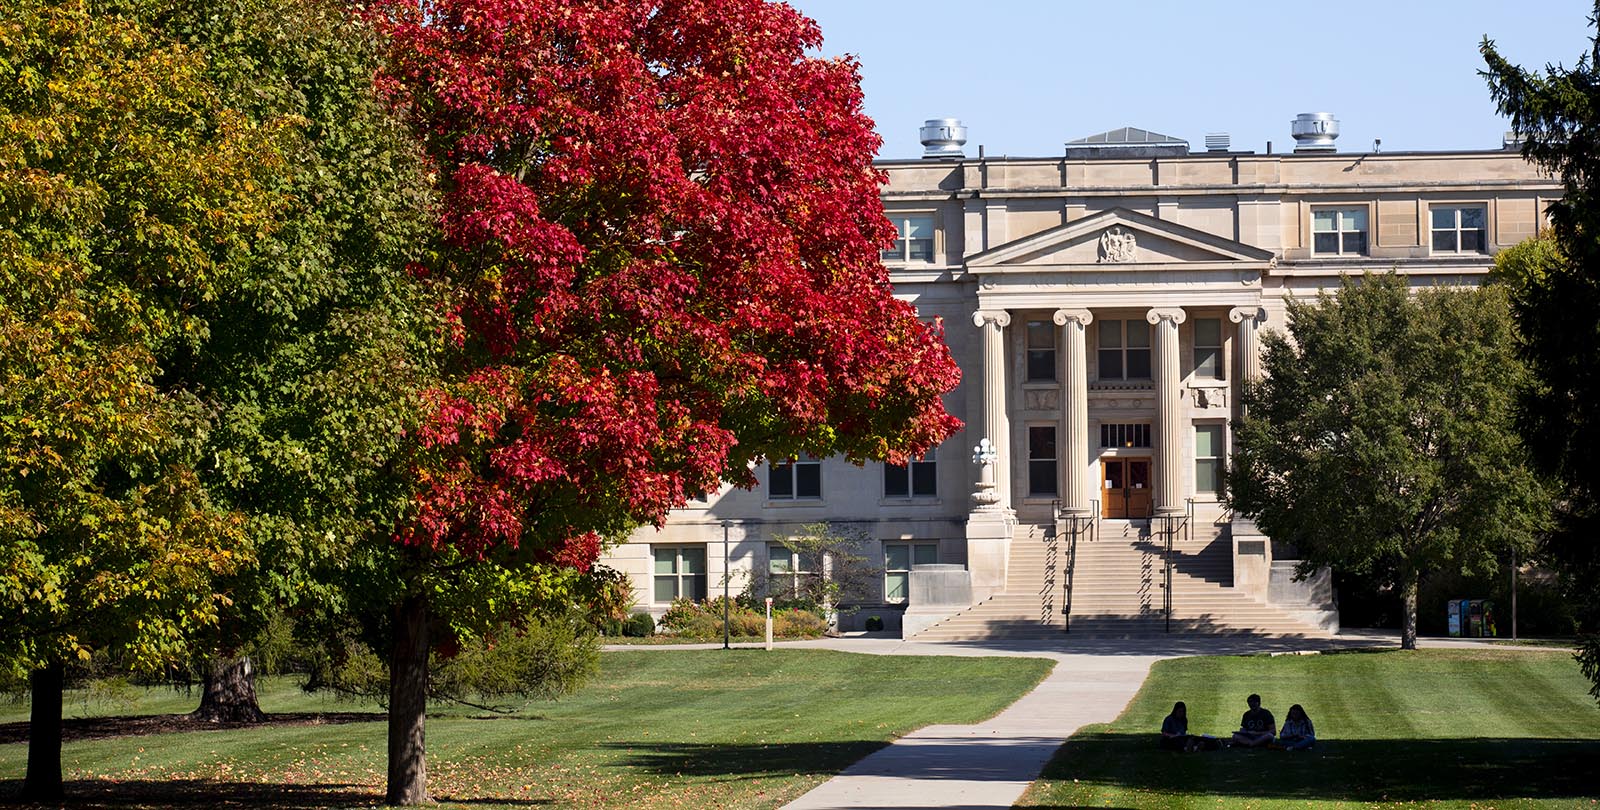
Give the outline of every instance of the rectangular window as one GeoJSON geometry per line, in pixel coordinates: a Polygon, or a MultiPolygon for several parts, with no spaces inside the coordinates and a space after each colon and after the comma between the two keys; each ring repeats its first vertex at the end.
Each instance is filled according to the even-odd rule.
{"type": "Polygon", "coordinates": [[[821,486],[821,461],[808,457],[799,460],[769,465],[769,500],[821,499],[822,495],[821,486]]]}
{"type": "Polygon", "coordinates": [[[1101,427],[1101,447],[1145,448],[1150,447],[1150,423],[1103,423],[1101,427]]]}
{"type": "Polygon", "coordinates": [[[1150,324],[1142,319],[1123,320],[1098,320],[1098,380],[1146,380],[1151,378],[1151,351],[1150,324]]]}
{"type": "Polygon", "coordinates": [[[1058,494],[1057,479],[1057,467],[1056,430],[1054,426],[1029,426],[1028,431],[1028,446],[1029,496],[1054,496],[1058,494]]]}
{"type": "Polygon", "coordinates": [[[1223,488],[1223,425],[1195,425],[1195,490],[1197,494],[1208,494],[1221,495],[1223,488]]]}
{"type": "Polygon", "coordinates": [[[1201,318],[1194,321],[1194,344],[1193,348],[1194,366],[1194,374],[1196,378],[1219,380],[1224,378],[1221,319],[1201,318]]]}
{"type": "Polygon", "coordinates": [[[1367,211],[1363,208],[1343,209],[1313,210],[1313,252],[1319,255],[1351,255],[1358,256],[1367,254],[1367,211]]]}
{"type": "Polygon", "coordinates": [[[890,218],[897,230],[897,238],[894,248],[883,250],[882,257],[883,261],[930,263],[934,261],[934,218],[930,215],[896,215],[891,213],[890,218]]]}
{"type": "Polygon", "coordinates": [[[1057,380],[1056,367],[1056,346],[1055,339],[1056,329],[1051,321],[1028,321],[1026,325],[1026,381],[1053,381],[1057,380]]]}
{"type": "Polygon", "coordinates": [[[678,598],[705,600],[708,588],[705,546],[651,546],[654,561],[653,576],[653,598],[656,603],[668,603],[678,598]]]}
{"type": "Polygon", "coordinates": [[[1432,250],[1436,252],[1481,253],[1486,250],[1486,212],[1482,206],[1436,206],[1431,209],[1432,250]]]}
{"type": "Polygon", "coordinates": [[[937,469],[934,450],[930,449],[923,457],[911,459],[907,465],[884,465],[884,497],[889,498],[931,498],[937,496],[937,469]]]}
{"type": "Polygon", "coordinates": [[[768,574],[768,595],[777,596],[797,597],[810,591],[806,586],[809,581],[820,575],[822,568],[821,561],[816,554],[804,554],[777,543],[768,544],[769,569],[768,574]]]}
{"type": "Polygon", "coordinates": [[[935,564],[938,559],[938,543],[884,543],[885,602],[906,602],[909,596],[909,578],[910,570],[914,565],[935,564]]]}

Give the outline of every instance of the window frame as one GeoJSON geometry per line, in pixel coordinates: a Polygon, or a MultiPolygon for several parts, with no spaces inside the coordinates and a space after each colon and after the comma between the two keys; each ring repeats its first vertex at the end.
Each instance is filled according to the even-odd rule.
{"type": "Polygon", "coordinates": [[[1225,422],[1196,422],[1192,425],[1194,478],[1193,483],[1194,494],[1197,498],[1212,499],[1221,499],[1226,491],[1226,453],[1227,431],[1225,422]],[[1203,431],[1215,431],[1215,442],[1212,448],[1212,454],[1201,456],[1198,439],[1203,431]],[[1202,465],[1211,465],[1215,488],[1202,490],[1200,483],[1202,465]]]}
{"type": "Polygon", "coordinates": [[[931,212],[885,212],[896,230],[895,247],[881,251],[880,260],[886,262],[895,262],[901,264],[935,264],[937,257],[937,216],[931,212]],[[913,220],[919,223],[926,222],[928,237],[914,239],[910,237],[913,220]],[[919,258],[923,251],[916,249],[913,244],[925,242],[925,258],[919,258]]]}
{"type": "Polygon", "coordinates": [[[889,604],[903,604],[909,601],[909,573],[917,565],[930,563],[918,561],[918,550],[932,550],[932,564],[937,564],[939,557],[939,541],[902,540],[902,541],[883,541],[884,589],[884,603],[889,604]],[[891,566],[890,554],[891,548],[905,548],[907,565],[904,569],[891,566]],[[894,586],[890,582],[903,577],[904,583],[904,594],[897,597],[893,595],[894,586]]]}
{"type": "Polygon", "coordinates": [[[1193,365],[1192,376],[1197,380],[1226,381],[1226,357],[1225,353],[1226,335],[1222,325],[1222,318],[1194,318],[1191,334],[1191,358],[1193,365]],[[1216,327],[1216,342],[1204,344],[1200,343],[1200,327],[1201,323],[1214,323],[1216,327]],[[1203,374],[1201,354],[1203,350],[1212,352],[1215,360],[1214,371],[1209,374],[1203,374]]]}
{"type": "Polygon", "coordinates": [[[1153,429],[1153,422],[1103,422],[1099,424],[1100,432],[1100,449],[1144,449],[1152,447],[1151,440],[1153,429]],[[1112,439],[1113,443],[1108,443],[1107,439],[1112,439]]]}
{"type": "Polygon", "coordinates": [[[686,597],[696,601],[703,601],[709,597],[709,576],[707,548],[705,544],[651,544],[651,594],[652,604],[663,605],[685,597],[684,584],[687,579],[692,585],[698,584],[698,595],[690,594],[686,597]],[[685,550],[699,551],[701,571],[697,572],[686,571],[683,560],[685,550]],[[661,572],[657,569],[661,561],[659,554],[663,551],[671,551],[673,555],[673,571],[661,572]],[[664,601],[660,598],[659,585],[663,579],[672,579],[674,597],[664,601]]]}
{"type": "Polygon", "coordinates": [[[1027,446],[1028,498],[1053,498],[1060,496],[1060,479],[1059,462],[1061,449],[1056,424],[1032,424],[1026,426],[1028,441],[1027,446]],[[1049,447],[1051,454],[1048,458],[1035,453],[1043,449],[1035,442],[1036,431],[1050,431],[1049,447]],[[1047,469],[1050,486],[1049,491],[1044,491],[1037,485],[1047,469]]]}
{"type": "Polygon", "coordinates": [[[883,498],[887,499],[908,500],[925,500],[938,498],[936,448],[930,448],[923,456],[910,458],[905,465],[884,464],[883,498]],[[892,492],[890,488],[890,479],[897,469],[903,477],[904,487],[899,491],[892,492]],[[928,484],[925,492],[918,492],[918,482],[928,484]]]}
{"type": "Polygon", "coordinates": [[[1058,366],[1058,330],[1051,320],[1030,319],[1025,321],[1023,338],[1024,346],[1024,381],[1028,383],[1053,383],[1059,381],[1058,366]],[[1043,333],[1049,336],[1049,346],[1034,346],[1035,327],[1041,327],[1043,333]],[[1038,376],[1035,371],[1043,371],[1048,368],[1048,376],[1038,376]]]}
{"type": "Polygon", "coordinates": [[[1311,208],[1311,234],[1310,245],[1312,254],[1318,256],[1352,256],[1363,257],[1369,255],[1371,211],[1365,206],[1319,206],[1311,208]],[[1321,250],[1316,243],[1318,235],[1334,235],[1335,250],[1321,250]],[[1332,214],[1334,229],[1327,231],[1318,231],[1318,214],[1332,214]],[[1348,215],[1359,215],[1362,221],[1360,229],[1345,227],[1345,220],[1348,215]],[[1360,244],[1358,250],[1347,249],[1347,242],[1351,236],[1359,236],[1360,244]]]}
{"type": "Polygon", "coordinates": [[[769,462],[767,497],[768,501],[805,502],[820,502],[823,498],[822,460],[808,456],[775,464],[769,462]],[[801,494],[802,472],[800,467],[814,467],[814,474],[816,485],[816,494],[801,494]],[[786,491],[780,491],[778,481],[785,481],[786,491]]]}
{"type": "Polygon", "coordinates": [[[773,596],[785,596],[798,599],[801,595],[801,583],[809,579],[821,576],[824,572],[826,565],[821,555],[807,555],[778,542],[769,542],[767,546],[767,594],[773,596]],[[784,570],[775,570],[774,564],[781,559],[784,563],[784,570]],[[782,583],[782,587],[775,587],[775,583],[782,583]]]}
{"type": "Polygon", "coordinates": [[[1489,212],[1487,203],[1440,203],[1428,205],[1429,247],[1431,255],[1487,255],[1489,251],[1489,212]],[[1462,227],[1462,214],[1467,211],[1478,211],[1483,221],[1481,226],[1469,229],[1462,227]],[[1452,211],[1453,227],[1441,228],[1435,226],[1435,214],[1443,211],[1452,211]],[[1462,249],[1462,233],[1474,232],[1478,235],[1479,245],[1476,249],[1468,250],[1462,249]],[[1442,234],[1451,234],[1455,247],[1451,249],[1437,247],[1437,239],[1442,234]]]}
{"type": "Polygon", "coordinates": [[[1099,326],[1096,331],[1096,381],[1140,382],[1153,380],[1153,366],[1151,324],[1143,318],[1113,319],[1098,319],[1099,326]],[[1134,356],[1142,356],[1144,366],[1147,372],[1144,376],[1130,376],[1130,359],[1134,356]],[[1129,337],[1131,333],[1127,328],[1127,324],[1137,324],[1142,326],[1143,344],[1139,346],[1132,346],[1129,337]],[[1115,377],[1106,373],[1106,353],[1114,353],[1117,359],[1118,373],[1115,377]],[[1107,329],[1115,323],[1117,346],[1106,346],[1107,329]]]}

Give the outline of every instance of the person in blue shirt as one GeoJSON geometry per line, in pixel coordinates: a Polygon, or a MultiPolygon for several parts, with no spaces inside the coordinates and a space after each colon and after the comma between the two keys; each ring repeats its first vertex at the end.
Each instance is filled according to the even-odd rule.
{"type": "Polygon", "coordinates": [[[1278,739],[1278,744],[1287,750],[1308,750],[1315,744],[1315,734],[1313,724],[1300,704],[1294,704],[1289,709],[1278,739]]]}
{"type": "Polygon", "coordinates": [[[1180,701],[1175,703],[1171,713],[1163,720],[1159,747],[1166,750],[1183,751],[1191,751],[1198,750],[1198,739],[1188,734],[1187,728],[1186,705],[1180,701]]]}

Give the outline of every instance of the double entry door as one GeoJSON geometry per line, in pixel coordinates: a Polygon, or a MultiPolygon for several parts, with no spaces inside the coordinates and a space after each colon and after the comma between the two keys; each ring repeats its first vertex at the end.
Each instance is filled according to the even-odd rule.
{"type": "Polygon", "coordinates": [[[1101,459],[1102,478],[1102,517],[1110,519],[1147,518],[1153,514],[1153,501],[1151,485],[1151,459],[1147,457],[1119,457],[1101,459]]]}

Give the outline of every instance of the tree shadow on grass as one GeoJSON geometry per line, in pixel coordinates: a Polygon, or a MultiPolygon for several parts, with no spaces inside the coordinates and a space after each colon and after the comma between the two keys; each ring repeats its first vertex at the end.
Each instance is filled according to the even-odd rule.
{"type": "MultiPolygon", "coordinates": [[[[255,723],[212,722],[193,719],[185,714],[120,716],[65,719],[61,724],[64,742],[166,733],[227,730],[287,726],[329,725],[385,721],[388,715],[381,712],[294,712],[268,714],[266,720],[255,723]]],[[[29,739],[29,722],[0,723],[0,744],[22,743],[29,739]]]]}
{"type": "MultiPolygon", "coordinates": [[[[207,808],[211,810],[325,810],[329,808],[361,808],[383,806],[383,793],[368,787],[345,783],[308,784],[294,783],[283,784],[174,779],[170,780],[73,780],[65,783],[66,800],[61,806],[86,810],[132,810],[136,808],[207,808]]],[[[548,799],[522,799],[459,797],[445,795],[433,797],[438,801],[450,804],[536,807],[551,804],[548,799]]],[[[20,780],[2,780],[0,784],[0,804],[17,805],[22,784],[20,780]]]]}
{"type": "MultiPolygon", "coordinates": [[[[1600,796],[1595,774],[1600,771],[1600,740],[1504,738],[1358,740],[1320,740],[1314,750],[1305,752],[1235,749],[1189,754],[1156,750],[1153,735],[1093,733],[1072,737],[1046,766],[1043,779],[1150,794],[1215,796],[1223,798],[1270,798],[1312,801],[1395,802],[1430,800],[1479,800],[1591,798],[1600,796]]],[[[1030,807],[1055,808],[1070,806],[1045,802],[1030,807]]]]}
{"type": "Polygon", "coordinates": [[[620,765],[662,775],[738,778],[764,778],[790,776],[800,774],[836,773],[889,744],[882,741],[849,740],[824,742],[756,744],[622,742],[606,743],[603,747],[624,752],[620,765]]]}

